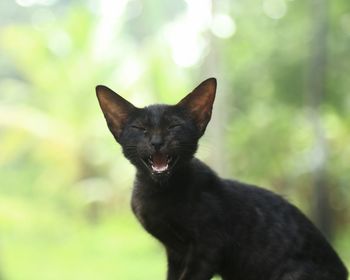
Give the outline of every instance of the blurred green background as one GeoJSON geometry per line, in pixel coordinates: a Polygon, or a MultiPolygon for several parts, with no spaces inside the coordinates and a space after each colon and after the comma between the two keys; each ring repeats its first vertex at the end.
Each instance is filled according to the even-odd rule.
{"type": "Polygon", "coordinates": [[[124,279],[131,280],[164,279],[166,264],[161,246],[141,229],[128,207],[134,170],[123,157],[107,128],[95,96],[94,87],[98,84],[107,85],[139,107],[155,102],[174,104],[204,79],[214,75],[218,80],[218,92],[212,120],[200,144],[198,155],[221,175],[261,185],[280,193],[303,210],[324,232],[350,268],[350,261],[350,2],[346,0],[222,0],[218,1],[206,0],[102,0],[75,1],[59,0],[5,0],[0,3],[0,280],[124,279]]]}

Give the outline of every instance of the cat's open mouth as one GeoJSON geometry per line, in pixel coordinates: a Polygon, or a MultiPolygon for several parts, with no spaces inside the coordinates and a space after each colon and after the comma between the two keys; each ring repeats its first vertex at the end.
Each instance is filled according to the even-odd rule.
{"type": "Polygon", "coordinates": [[[157,152],[152,155],[150,155],[147,159],[143,160],[144,162],[151,171],[156,174],[162,174],[162,173],[170,171],[170,170],[175,164],[178,158],[178,157],[171,156],[163,153],[157,152]]]}

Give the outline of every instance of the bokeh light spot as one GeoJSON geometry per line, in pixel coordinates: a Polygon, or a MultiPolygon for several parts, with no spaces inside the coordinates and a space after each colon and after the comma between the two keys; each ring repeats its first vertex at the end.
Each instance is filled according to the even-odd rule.
{"type": "Polygon", "coordinates": [[[211,26],[211,30],[215,36],[219,37],[220,38],[228,38],[232,36],[233,36],[236,31],[236,25],[233,19],[228,15],[222,14],[218,14],[213,17],[211,26]]]}
{"type": "Polygon", "coordinates": [[[269,17],[273,19],[279,19],[283,17],[286,14],[287,10],[287,6],[285,2],[285,0],[264,0],[263,3],[263,10],[265,14],[269,17]]]}

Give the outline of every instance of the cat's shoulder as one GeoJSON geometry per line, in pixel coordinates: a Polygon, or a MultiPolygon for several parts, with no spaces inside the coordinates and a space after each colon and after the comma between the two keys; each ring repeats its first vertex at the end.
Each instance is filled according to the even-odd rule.
{"type": "Polygon", "coordinates": [[[252,184],[233,179],[221,179],[222,182],[226,191],[233,195],[241,197],[247,201],[251,201],[252,203],[265,204],[274,204],[272,205],[281,204],[285,205],[290,204],[284,196],[266,188],[252,184]]]}

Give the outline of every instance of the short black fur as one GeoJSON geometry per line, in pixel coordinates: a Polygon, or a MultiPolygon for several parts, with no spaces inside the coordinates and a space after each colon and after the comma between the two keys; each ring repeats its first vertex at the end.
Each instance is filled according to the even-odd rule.
{"type": "Polygon", "coordinates": [[[167,255],[168,265],[167,280],[208,280],[218,273],[224,280],[347,280],[347,271],[336,253],[318,230],[298,209],[276,194],[258,187],[231,180],[219,178],[209,167],[194,157],[198,143],[210,119],[216,88],[216,80],[212,78],[205,81],[176,105],[154,105],[141,109],[136,107],[106,87],[100,85],[96,88],[99,101],[110,130],[122,147],[125,156],[137,169],[132,198],[132,210],[144,228],[164,245],[167,255]]]}

